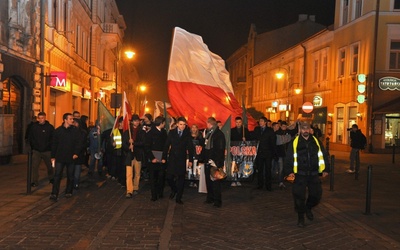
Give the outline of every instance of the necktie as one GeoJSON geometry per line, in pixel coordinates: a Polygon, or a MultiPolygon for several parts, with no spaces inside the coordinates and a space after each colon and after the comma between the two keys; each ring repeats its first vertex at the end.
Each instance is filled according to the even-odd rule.
{"type": "Polygon", "coordinates": [[[182,135],[182,131],[179,130],[178,133],[179,137],[183,136],[182,135]]]}

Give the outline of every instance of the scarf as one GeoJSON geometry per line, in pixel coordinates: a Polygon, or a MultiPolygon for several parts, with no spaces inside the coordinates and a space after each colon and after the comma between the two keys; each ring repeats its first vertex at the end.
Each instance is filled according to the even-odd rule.
{"type": "Polygon", "coordinates": [[[212,136],[215,131],[217,126],[212,127],[209,131],[207,131],[205,138],[205,149],[208,149],[209,150],[213,148],[213,140],[212,136]]]}

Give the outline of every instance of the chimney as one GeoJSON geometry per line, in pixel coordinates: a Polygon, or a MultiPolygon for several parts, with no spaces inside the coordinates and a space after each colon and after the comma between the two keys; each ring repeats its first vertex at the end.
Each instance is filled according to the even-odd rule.
{"type": "Polygon", "coordinates": [[[304,21],[307,20],[308,16],[307,14],[299,14],[299,20],[298,18],[299,23],[300,21],[304,21]]]}
{"type": "Polygon", "coordinates": [[[310,15],[309,18],[310,21],[315,22],[315,15],[310,15]]]}

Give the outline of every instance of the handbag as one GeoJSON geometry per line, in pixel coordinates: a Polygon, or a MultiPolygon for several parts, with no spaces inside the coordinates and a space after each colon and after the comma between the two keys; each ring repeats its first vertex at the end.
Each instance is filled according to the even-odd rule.
{"type": "Polygon", "coordinates": [[[211,166],[210,173],[210,179],[213,181],[225,179],[227,176],[227,175],[222,168],[212,167],[211,166]]]}

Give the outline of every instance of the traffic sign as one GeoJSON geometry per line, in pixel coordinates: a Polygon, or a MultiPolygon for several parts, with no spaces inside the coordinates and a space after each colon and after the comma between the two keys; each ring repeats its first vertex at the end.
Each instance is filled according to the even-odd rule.
{"type": "Polygon", "coordinates": [[[305,102],[302,106],[302,108],[303,112],[307,113],[311,113],[313,110],[313,104],[310,102],[305,102]]]}

